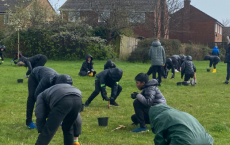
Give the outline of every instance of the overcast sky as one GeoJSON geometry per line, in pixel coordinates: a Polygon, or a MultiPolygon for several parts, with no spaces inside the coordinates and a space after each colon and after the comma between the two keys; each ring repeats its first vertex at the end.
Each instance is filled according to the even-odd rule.
{"type": "MultiPolygon", "coordinates": [[[[191,0],[191,4],[202,11],[216,19],[221,22],[222,22],[223,19],[230,19],[230,0],[191,0]]],[[[55,9],[57,9],[63,5],[67,0],[49,0],[51,4],[52,4],[55,9]]]]}

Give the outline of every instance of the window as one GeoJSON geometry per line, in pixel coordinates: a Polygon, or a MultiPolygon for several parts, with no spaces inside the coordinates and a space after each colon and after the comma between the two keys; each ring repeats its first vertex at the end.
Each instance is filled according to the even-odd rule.
{"type": "Polygon", "coordinates": [[[75,21],[80,19],[80,12],[72,11],[73,12],[69,12],[68,21],[71,22],[75,22],[75,21]]]}
{"type": "Polygon", "coordinates": [[[143,13],[133,12],[130,16],[129,20],[131,24],[132,23],[145,23],[145,13],[143,13]]]}
{"type": "Polygon", "coordinates": [[[104,22],[110,18],[110,11],[104,11],[100,13],[99,12],[98,21],[99,22],[104,22]]]}
{"type": "Polygon", "coordinates": [[[222,36],[222,27],[220,27],[220,33],[222,36]]]}
{"type": "Polygon", "coordinates": [[[9,24],[9,14],[5,14],[4,17],[4,24],[9,24]]]}
{"type": "Polygon", "coordinates": [[[217,32],[217,24],[215,24],[215,32],[217,32]]]}

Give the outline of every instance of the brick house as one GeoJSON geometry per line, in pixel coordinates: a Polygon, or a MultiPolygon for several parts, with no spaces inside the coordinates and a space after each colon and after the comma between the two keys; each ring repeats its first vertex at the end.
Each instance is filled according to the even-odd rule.
{"type": "MultiPolygon", "coordinates": [[[[134,33],[137,37],[141,37],[148,38],[154,37],[154,32],[156,30],[154,27],[154,22],[158,21],[159,23],[158,30],[155,34],[158,33],[158,36],[164,37],[166,38],[168,37],[168,33],[166,33],[162,36],[162,30],[161,32],[162,20],[163,22],[162,17],[168,17],[167,12],[166,0],[154,0],[150,2],[149,0],[117,0],[110,3],[106,5],[101,6],[99,3],[104,0],[67,0],[59,9],[63,19],[67,20],[69,22],[73,22],[78,19],[83,20],[87,19],[86,18],[90,19],[90,22],[94,22],[94,24],[101,25],[99,24],[104,22],[101,15],[105,15],[103,16],[110,19],[110,20],[114,18],[113,16],[116,15],[114,11],[114,9],[116,9],[122,5],[128,9],[132,9],[134,15],[138,15],[138,19],[134,17],[132,17],[132,15],[128,15],[129,24],[130,23],[135,23],[135,26],[132,27],[134,33]],[[156,16],[156,7],[154,7],[156,3],[159,5],[158,9],[160,8],[164,8],[163,15],[161,12],[161,14],[157,19],[156,16]],[[96,12],[95,9],[103,9],[103,12],[101,13],[96,12]]],[[[167,27],[165,31],[168,31],[167,27]]],[[[106,2],[106,0],[103,1],[106,2]]]]}
{"type": "MultiPolygon", "coordinates": [[[[15,6],[19,3],[18,2],[17,0],[1,0],[0,3],[0,30],[4,30],[6,26],[10,24],[10,18],[7,13],[7,12],[9,9],[14,12],[14,10],[15,6]]],[[[32,4],[32,2],[37,1],[38,3],[39,1],[42,6],[47,8],[48,9],[50,13],[56,13],[56,12],[48,0],[26,0],[28,1],[24,1],[23,7],[26,9],[29,9],[32,4]]]]}
{"type": "Polygon", "coordinates": [[[195,7],[191,5],[190,6],[191,0],[184,0],[184,8],[183,8],[171,15],[170,22],[170,29],[169,38],[172,39],[177,39],[181,41],[183,43],[189,43],[206,44],[216,42],[222,42],[223,26],[220,22],[195,7]]]}
{"type": "Polygon", "coordinates": [[[230,36],[230,27],[223,27],[223,42],[227,42],[226,36],[227,37],[228,36],[230,36]]]}

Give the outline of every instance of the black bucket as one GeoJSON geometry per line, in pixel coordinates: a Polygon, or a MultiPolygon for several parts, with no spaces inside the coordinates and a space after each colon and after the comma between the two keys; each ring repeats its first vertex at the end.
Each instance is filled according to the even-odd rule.
{"type": "Polygon", "coordinates": [[[100,117],[102,118],[98,118],[98,122],[99,126],[107,126],[108,124],[108,117],[100,117]]]}
{"type": "Polygon", "coordinates": [[[18,79],[17,82],[19,83],[23,83],[23,79],[18,79]]]}
{"type": "Polygon", "coordinates": [[[207,72],[210,72],[210,69],[207,69],[207,72]]]}
{"type": "Polygon", "coordinates": [[[82,104],[80,112],[83,112],[84,110],[84,104],[82,104]]]}
{"type": "Polygon", "coordinates": [[[177,86],[181,86],[182,84],[182,82],[177,82],[177,86]]]}

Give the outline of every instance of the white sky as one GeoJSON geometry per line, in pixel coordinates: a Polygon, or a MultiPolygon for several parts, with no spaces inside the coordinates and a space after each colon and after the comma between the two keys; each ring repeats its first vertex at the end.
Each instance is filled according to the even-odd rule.
{"type": "MultiPolygon", "coordinates": [[[[191,4],[202,11],[214,18],[221,22],[222,22],[223,19],[230,19],[230,0],[191,0],[191,4]]],[[[67,0],[49,0],[50,2],[53,6],[56,9],[60,8],[66,1],[67,0]]]]}

